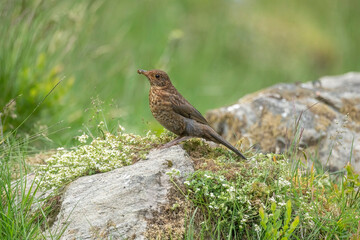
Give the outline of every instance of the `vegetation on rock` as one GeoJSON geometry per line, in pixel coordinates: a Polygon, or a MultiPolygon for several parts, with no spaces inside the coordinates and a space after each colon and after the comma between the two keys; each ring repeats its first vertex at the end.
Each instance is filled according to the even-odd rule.
{"type": "MultiPolygon", "coordinates": [[[[233,153],[222,147],[211,147],[201,139],[193,139],[184,143],[184,147],[193,160],[196,171],[182,184],[174,181],[174,189],[177,189],[172,206],[164,208],[167,215],[163,216],[159,213],[160,222],[155,222],[152,226],[166,223],[169,230],[174,223],[173,231],[163,231],[161,226],[153,229],[152,236],[193,239],[307,239],[322,239],[326,238],[355,239],[359,235],[360,205],[360,179],[349,163],[336,178],[330,174],[314,167],[308,168],[307,164],[297,160],[297,154],[269,154],[245,152],[249,161],[242,161],[233,153]],[[174,219],[171,212],[184,216],[185,220],[174,219]],[[170,222],[165,222],[169,216],[170,222]]],[[[94,137],[90,143],[87,134],[79,136],[80,145],[68,150],[60,149],[45,161],[45,165],[36,169],[38,183],[43,189],[58,188],[81,176],[103,172],[128,165],[144,158],[150,149],[169,140],[174,136],[167,132],[159,136],[149,133],[145,137],[126,133],[121,126],[120,131],[115,135],[102,131],[103,137],[94,137]]],[[[178,174],[178,169],[170,169],[169,176],[178,174]]],[[[46,213],[41,213],[39,219],[46,219],[46,213]]],[[[3,215],[10,212],[2,208],[3,215]]],[[[6,190],[6,184],[2,190],[6,190]]]]}
{"type": "MultiPolygon", "coordinates": [[[[154,148],[171,135],[165,133],[159,136],[157,136],[149,132],[144,136],[125,133],[123,127],[119,125],[119,132],[115,135],[101,130],[103,137],[94,137],[88,145],[87,143],[89,136],[84,133],[76,138],[81,144],[68,150],[60,147],[54,155],[45,160],[45,164],[36,169],[36,180],[40,185],[42,189],[55,189],[63,186],[79,177],[108,171],[128,165],[132,164],[137,161],[145,158],[150,149],[154,148]]],[[[105,127],[102,121],[99,125],[99,129],[105,127]]]]}

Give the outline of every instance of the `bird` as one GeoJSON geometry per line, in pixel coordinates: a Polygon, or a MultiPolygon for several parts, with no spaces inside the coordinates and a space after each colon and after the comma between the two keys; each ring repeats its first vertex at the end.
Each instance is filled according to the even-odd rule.
{"type": "Polygon", "coordinates": [[[173,85],[167,73],[161,70],[156,69],[147,71],[140,68],[137,72],[147,77],[150,83],[149,98],[149,105],[153,116],[160,124],[168,130],[176,134],[178,137],[162,146],[161,148],[167,148],[194,137],[202,138],[225,146],[242,158],[246,160],[246,157],[237,149],[217,133],[209,124],[202,114],[183,97],[173,85]]]}

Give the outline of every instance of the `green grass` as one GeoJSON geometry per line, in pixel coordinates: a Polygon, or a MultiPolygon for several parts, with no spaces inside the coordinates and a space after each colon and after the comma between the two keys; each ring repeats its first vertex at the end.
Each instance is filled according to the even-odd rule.
{"type": "Polygon", "coordinates": [[[95,128],[88,120],[93,112],[85,110],[92,107],[91,101],[97,96],[105,102],[102,112],[111,129],[115,129],[118,121],[132,132],[141,133],[148,129],[157,130],[161,129],[152,117],[148,107],[147,93],[149,86],[146,79],[136,74],[136,69],[160,68],[168,71],[176,87],[202,112],[232,103],[244,95],[279,82],[310,81],[324,75],[339,74],[349,71],[360,71],[358,61],[360,53],[360,47],[357,41],[360,37],[360,30],[357,25],[360,19],[357,10],[360,6],[358,0],[318,0],[310,2],[298,0],[287,3],[277,0],[270,2],[264,0],[250,1],[144,1],[106,1],[102,0],[84,1],[5,0],[0,3],[1,36],[7,36],[0,43],[0,88],[3,92],[0,101],[0,106],[4,106],[12,99],[16,98],[15,114],[8,115],[5,122],[5,132],[18,125],[59,79],[65,79],[54,93],[26,124],[22,131],[36,133],[45,126],[51,126],[63,120],[62,126],[72,128],[53,135],[56,144],[72,146],[72,137],[82,125],[95,128]]]}
{"type": "MultiPolygon", "coordinates": [[[[149,86],[146,79],[136,74],[136,69],[160,68],[168,71],[174,84],[184,96],[202,112],[231,103],[244,95],[279,82],[309,81],[325,75],[339,74],[349,71],[360,71],[359,62],[360,51],[359,0],[317,0],[310,2],[297,0],[287,3],[279,0],[271,1],[165,1],[109,1],[101,0],[85,1],[6,0],[0,2],[0,35],[4,37],[0,43],[0,165],[1,169],[0,194],[0,239],[42,239],[41,228],[46,226],[47,210],[34,212],[31,208],[36,198],[24,190],[27,183],[21,180],[25,173],[24,159],[35,149],[45,149],[57,146],[72,147],[79,128],[85,128],[89,133],[96,132],[100,121],[107,122],[106,129],[114,133],[119,123],[134,133],[163,129],[153,120],[148,107],[147,93],[149,86]],[[38,107],[42,100],[60,80],[64,80],[53,93],[38,107]],[[20,139],[13,139],[16,131],[20,139]],[[24,125],[13,132],[25,120],[24,125]]],[[[287,155],[252,155],[249,163],[236,162],[233,155],[227,151],[198,148],[195,140],[184,147],[207,155],[209,160],[189,180],[186,194],[195,210],[188,215],[186,239],[212,238],[219,239],[264,239],[267,233],[276,237],[299,216],[299,222],[292,234],[292,239],[355,239],[360,230],[358,225],[360,208],[359,197],[359,178],[349,166],[336,177],[316,167],[309,169],[298,160],[296,147],[287,155]],[[286,204],[289,199],[291,203],[290,215],[286,204]],[[259,214],[261,207],[265,211],[262,219],[259,214]]],[[[100,170],[90,168],[72,178],[100,170]]],[[[72,179],[62,179],[64,184],[72,179]]],[[[50,209],[52,205],[44,202],[50,209]]]]}
{"type": "Polygon", "coordinates": [[[248,161],[239,162],[232,153],[222,150],[213,151],[197,140],[193,140],[185,144],[185,148],[193,157],[201,155],[200,159],[195,160],[196,172],[184,183],[188,190],[185,196],[193,205],[193,214],[188,224],[186,233],[187,239],[315,239],[358,239],[360,231],[360,176],[349,163],[340,172],[328,172],[321,166],[317,166],[318,160],[302,152],[298,148],[302,133],[301,118],[301,113],[295,121],[295,134],[291,145],[285,154],[277,154],[247,153],[248,161]],[[308,159],[313,163],[309,169],[308,159]]]}
{"type": "MultiPolygon", "coordinates": [[[[184,143],[184,148],[193,159],[196,171],[188,177],[183,186],[173,181],[176,193],[182,197],[173,197],[183,202],[174,202],[170,210],[163,212],[171,217],[171,211],[186,217],[184,226],[180,230],[171,227],[173,222],[166,223],[166,216],[160,216],[166,227],[159,227],[159,232],[152,232],[157,236],[177,238],[182,235],[185,239],[287,239],[335,239],[357,239],[360,229],[359,223],[360,217],[360,177],[354,171],[351,165],[347,165],[344,171],[338,173],[336,178],[321,168],[309,167],[306,162],[301,162],[294,146],[293,151],[285,154],[268,154],[244,152],[249,161],[243,161],[227,149],[219,147],[213,148],[199,139],[194,139],[184,143]],[[177,236],[170,236],[173,232],[177,236]]],[[[25,191],[26,182],[21,179],[29,168],[24,162],[27,150],[26,145],[6,142],[2,144],[1,161],[1,173],[2,179],[0,183],[1,200],[0,219],[2,223],[1,239],[34,239],[41,238],[50,239],[59,237],[63,229],[58,230],[49,237],[41,231],[48,228],[51,217],[58,209],[55,196],[38,202],[34,195],[38,190],[60,189],[71,181],[82,176],[104,172],[130,164],[140,158],[144,157],[151,147],[170,140],[173,136],[167,132],[159,137],[150,133],[143,137],[126,133],[121,126],[115,135],[107,133],[106,124],[100,123],[98,133],[90,133],[77,137],[81,144],[68,150],[60,149],[46,160],[47,165],[34,166],[37,177],[32,192],[25,191]],[[42,211],[33,211],[34,206],[42,205],[42,211]]],[[[178,172],[174,170],[166,174],[172,176],[178,172]]],[[[175,227],[180,226],[175,221],[175,227]]]]}
{"type": "MultiPolygon", "coordinates": [[[[193,214],[189,214],[187,229],[185,233],[186,239],[358,239],[360,228],[359,222],[360,218],[360,178],[351,165],[347,165],[344,170],[338,178],[333,178],[330,173],[317,170],[313,166],[309,169],[306,163],[301,163],[296,155],[252,154],[247,162],[237,162],[232,153],[226,156],[226,151],[218,153],[213,152],[201,159],[196,171],[185,183],[187,190],[185,197],[192,203],[193,214]]],[[[198,147],[198,143],[192,141],[194,146],[191,150],[201,152],[204,147],[198,147]]]]}
{"type": "Polygon", "coordinates": [[[39,192],[39,186],[33,181],[28,180],[26,176],[30,169],[29,165],[25,161],[28,150],[27,144],[18,141],[13,137],[8,137],[0,146],[0,235],[0,239],[26,239],[30,240],[35,239],[59,239],[64,228],[55,229],[44,234],[49,228],[48,222],[54,210],[54,205],[56,198],[52,195],[40,197],[39,192]]]}

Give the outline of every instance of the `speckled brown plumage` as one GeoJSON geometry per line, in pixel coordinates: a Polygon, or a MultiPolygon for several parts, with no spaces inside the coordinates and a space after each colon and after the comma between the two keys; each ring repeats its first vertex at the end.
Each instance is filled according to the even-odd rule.
{"type": "Polygon", "coordinates": [[[149,103],[151,111],[156,120],[163,126],[170,131],[180,136],[162,147],[168,147],[192,137],[198,137],[218,143],[222,144],[243,158],[246,159],[237,149],[224,139],[210,127],[206,119],[202,116],[200,112],[193,107],[177,90],[172,84],[167,74],[160,70],[152,70],[148,71],[142,70],[138,70],[138,73],[146,76],[150,82],[149,103]]]}

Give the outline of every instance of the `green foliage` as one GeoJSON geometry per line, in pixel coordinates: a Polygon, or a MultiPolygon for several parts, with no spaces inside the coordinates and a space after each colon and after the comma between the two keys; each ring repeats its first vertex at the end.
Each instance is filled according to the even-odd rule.
{"type": "MultiPolygon", "coordinates": [[[[0,99],[0,106],[4,107],[10,102],[12,102],[12,114],[6,114],[6,110],[2,114],[2,130],[6,132],[14,129],[14,126],[18,126],[36,107],[45,96],[61,79],[65,78],[64,73],[61,56],[65,53],[64,48],[69,47],[69,37],[64,37],[74,32],[72,27],[66,25],[66,29],[60,26],[64,19],[57,19],[54,13],[64,7],[64,4],[57,4],[56,1],[37,1],[33,0],[21,1],[14,1],[6,0],[0,2],[0,20],[2,23],[0,29],[0,35],[4,37],[0,43],[0,89],[2,89],[2,96],[0,99]]],[[[74,78],[69,75],[60,89],[53,94],[38,111],[34,112],[32,118],[26,121],[21,131],[30,133],[34,127],[34,123],[38,122],[41,118],[48,118],[54,115],[57,111],[63,107],[63,98],[68,93],[74,82],[74,78]]]]}
{"type": "MultiPolygon", "coordinates": [[[[17,99],[17,103],[18,108],[33,109],[47,93],[49,93],[54,86],[60,81],[63,75],[63,70],[61,65],[56,65],[50,69],[46,70],[45,66],[47,59],[46,53],[41,53],[37,58],[36,63],[32,66],[27,66],[20,70],[19,74],[17,78],[17,83],[19,86],[19,92],[22,94],[20,98],[17,99]]],[[[73,84],[75,78],[71,77],[65,81],[64,85],[61,86],[61,88],[57,89],[48,101],[44,102],[44,106],[42,106],[43,111],[47,110],[56,109],[61,102],[63,97],[69,90],[73,84]]],[[[22,109],[18,109],[18,111],[23,113],[25,111],[22,109]]]]}
{"type": "MultiPolygon", "coordinates": [[[[185,182],[188,192],[187,197],[198,210],[194,219],[201,219],[192,223],[188,228],[187,236],[199,236],[195,239],[289,239],[293,238],[300,239],[350,239],[355,239],[360,229],[359,222],[360,216],[359,176],[350,164],[346,166],[346,174],[335,181],[331,179],[329,173],[317,172],[313,166],[309,169],[307,165],[300,163],[294,164],[294,161],[287,158],[288,154],[280,155],[270,154],[264,155],[260,153],[253,156],[246,162],[235,162],[228,156],[225,160],[221,155],[216,159],[204,159],[198,170],[185,182]],[[264,211],[269,208],[269,212],[264,211]]],[[[216,156],[212,152],[209,156],[216,156]]]]}
{"type": "Polygon", "coordinates": [[[267,155],[259,154],[250,158],[246,165],[242,162],[232,163],[226,163],[221,156],[216,163],[221,168],[216,171],[202,170],[196,171],[185,183],[188,190],[188,195],[192,202],[203,210],[204,218],[207,219],[200,227],[201,229],[199,234],[212,238],[230,238],[240,239],[245,235],[249,227],[253,225],[258,212],[259,207],[267,205],[268,196],[277,195],[276,201],[285,206],[285,201],[286,195],[291,185],[289,181],[285,180],[287,163],[285,159],[280,155],[269,154],[267,155]],[[228,174],[230,171],[235,173],[228,174]],[[277,159],[275,163],[274,158],[277,159]]]}
{"type": "Polygon", "coordinates": [[[0,203],[0,239],[35,239],[39,235],[41,222],[38,218],[39,216],[33,216],[31,209],[32,205],[36,203],[34,196],[38,189],[32,184],[27,192],[25,191],[25,187],[28,183],[21,179],[18,182],[12,183],[9,170],[6,164],[2,163],[0,171],[1,176],[0,187],[0,203]],[[34,193],[33,195],[30,191],[34,193]]]}
{"type": "MultiPolygon", "coordinates": [[[[346,166],[346,175],[342,176],[338,182],[334,182],[327,173],[320,173],[301,164],[294,165],[285,155],[255,153],[247,162],[237,162],[230,152],[227,156],[224,149],[220,148],[211,149],[206,143],[199,144],[197,139],[187,142],[187,148],[197,152],[197,148],[203,149],[201,163],[196,161],[197,170],[185,181],[185,188],[177,188],[191,203],[186,215],[190,217],[186,222],[187,231],[183,235],[190,239],[308,239],[355,239],[360,230],[358,223],[360,218],[359,176],[350,164],[346,166]]],[[[46,164],[37,169],[35,192],[41,187],[47,189],[60,187],[81,176],[107,171],[124,166],[144,157],[150,149],[159,144],[169,141],[172,136],[168,133],[157,136],[150,133],[143,137],[125,133],[123,128],[119,125],[119,131],[115,136],[104,130],[105,124],[100,123],[98,127],[102,137],[89,137],[86,133],[76,138],[81,144],[68,150],[60,149],[47,160],[46,164]]],[[[2,172],[4,179],[0,186],[8,194],[1,196],[4,208],[0,209],[7,220],[19,222],[17,226],[7,224],[4,229],[5,234],[12,234],[23,229],[37,237],[39,226],[45,224],[47,211],[38,213],[36,220],[30,219],[22,226],[19,221],[33,216],[34,212],[27,212],[34,201],[33,196],[24,191],[24,182],[18,180],[19,186],[11,185],[11,171],[2,172]],[[18,197],[14,192],[20,192],[22,197],[18,197]],[[18,210],[9,212],[8,207],[18,210]],[[22,212],[16,215],[19,219],[15,219],[15,212],[22,212]],[[21,205],[12,205],[18,203],[22,201],[21,205]]],[[[179,170],[172,167],[172,162],[167,163],[171,169],[167,174],[171,177],[179,175],[179,170]]],[[[2,157],[7,155],[14,157],[14,152],[2,151],[2,157]]],[[[11,166],[5,161],[0,167],[11,166]]],[[[181,209],[176,202],[172,208],[181,209]]],[[[18,152],[23,156],[23,151],[18,152]]]]}
{"type": "MultiPolygon", "coordinates": [[[[158,137],[149,132],[145,137],[137,135],[124,133],[123,128],[119,126],[120,130],[116,136],[108,132],[101,130],[103,137],[94,137],[91,142],[87,144],[89,136],[85,133],[77,137],[78,141],[82,144],[68,150],[61,148],[57,149],[56,153],[46,160],[46,165],[41,166],[35,171],[37,175],[36,180],[42,189],[55,189],[63,186],[79,177],[108,171],[125,166],[129,165],[140,159],[144,159],[149,150],[164,140],[168,136],[164,134],[158,137]]],[[[100,123],[98,128],[103,128],[104,123],[100,123]]]]}
{"type": "MultiPolygon", "coordinates": [[[[33,181],[26,177],[29,167],[24,163],[27,156],[27,146],[26,142],[19,143],[14,137],[7,137],[0,145],[0,232],[0,239],[44,239],[43,230],[49,230],[49,226],[47,222],[49,214],[54,210],[47,204],[52,201],[47,197],[40,197],[39,191],[39,186],[33,181]]],[[[47,231],[47,239],[58,239],[61,235],[62,228],[57,231],[47,231]]]]}
{"type": "Polygon", "coordinates": [[[346,176],[345,174],[343,185],[342,183],[342,188],[340,192],[338,190],[337,192],[339,199],[343,202],[344,206],[352,207],[354,205],[360,205],[360,179],[359,174],[356,173],[353,167],[349,162],[345,167],[346,171],[346,176]]]}
{"type": "Polygon", "coordinates": [[[321,76],[360,70],[358,64],[360,30],[359,26],[359,0],[315,0],[310,2],[298,0],[285,3],[279,0],[269,2],[264,0],[248,1],[173,1],[159,0],[154,2],[142,0],[137,1],[73,0],[5,0],[0,2],[0,35],[4,36],[0,44],[0,87],[1,91],[0,106],[4,106],[16,97],[16,119],[7,118],[7,129],[16,125],[32,110],[48,87],[64,76],[64,81],[47,101],[47,105],[39,109],[23,131],[29,131],[35,122],[48,125],[64,120],[72,129],[55,136],[66,141],[76,134],[77,129],[88,119],[88,113],[83,111],[90,105],[90,98],[98,95],[106,104],[104,112],[107,122],[116,126],[112,118],[121,118],[123,126],[138,133],[146,129],[159,129],[147,106],[148,83],[136,73],[136,69],[161,68],[168,71],[175,85],[186,98],[203,113],[207,110],[232,103],[245,94],[258,90],[278,82],[311,81],[321,76]]]}
{"type": "Polygon", "coordinates": [[[271,205],[271,215],[267,214],[262,207],[259,210],[259,214],[261,219],[260,224],[264,231],[262,239],[267,239],[271,240],[275,239],[288,240],[291,235],[299,223],[299,216],[296,217],[290,225],[291,215],[292,210],[291,207],[291,202],[289,199],[286,204],[286,210],[283,219],[281,217],[281,210],[276,208],[276,204],[274,201],[271,205]]]}

